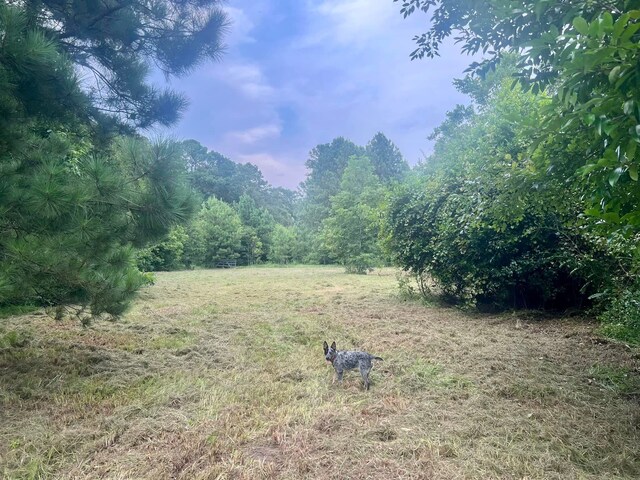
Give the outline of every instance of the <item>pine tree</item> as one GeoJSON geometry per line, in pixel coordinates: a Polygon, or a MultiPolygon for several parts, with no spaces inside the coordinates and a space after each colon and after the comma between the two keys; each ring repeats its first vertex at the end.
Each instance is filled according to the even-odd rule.
{"type": "Polygon", "coordinates": [[[69,2],[58,0],[27,0],[21,4],[31,27],[42,31],[46,38],[56,41],[70,59],[85,75],[92,102],[94,119],[102,119],[106,116],[132,127],[148,127],[155,124],[168,125],[175,123],[187,103],[185,97],[168,89],[160,90],[147,82],[152,65],[158,68],[167,76],[182,76],[204,61],[219,59],[222,51],[222,37],[228,25],[227,17],[220,7],[219,0],[84,0],[69,2]]]}
{"type": "Polygon", "coordinates": [[[123,314],[138,288],[147,280],[136,268],[134,247],[162,236],[171,225],[188,218],[192,209],[189,192],[181,181],[179,157],[168,143],[151,145],[140,140],[125,140],[115,147],[112,157],[82,153],[82,143],[75,143],[73,135],[49,129],[46,138],[30,137],[28,147],[20,150],[20,160],[9,163],[2,157],[2,205],[0,247],[0,305],[26,303],[48,306],[64,306],[83,316],[96,316],[104,313],[113,316],[123,314]]]}
{"type": "Polygon", "coordinates": [[[0,96],[0,120],[2,128],[0,132],[0,306],[26,303],[72,309],[84,318],[105,314],[117,316],[124,312],[136,291],[147,280],[135,267],[134,248],[165,234],[170,226],[188,218],[194,208],[190,192],[186,187],[180,152],[171,141],[152,144],[141,139],[124,139],[97,147],[90,134],[94,124],[85,122],[88,99],[81,90],[71,63],[56,49],[56,44],[37,28],[31,27],[24,9],[4,5],[0,6],[0,96]]]}
{"type": "Polygon", "coordinates": [[[301,237],[307,246],[306,261],[313,263],[330,263],[331,259],[320,241],[320,230],[325,219],[329,216],[331,209],[331,197],[337,194],[340,188],[340,180],[351,156],[364,154],[364,149],[349,140],[339,136],[330,143],[316,146],[310,153],[306,165],[309,170],[308,178],[300,185],[304,196],[300,206],[300,217],[301,237]]]}

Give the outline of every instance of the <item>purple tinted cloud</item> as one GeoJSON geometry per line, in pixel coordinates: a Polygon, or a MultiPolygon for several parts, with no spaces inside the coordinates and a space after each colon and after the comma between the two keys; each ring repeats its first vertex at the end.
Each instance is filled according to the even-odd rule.
{"type": "Polygon", "coordinates": [[[304,178],[307,153],[316,145],[342,135],[363,146],[377,131],[382,131],[397,144],[410,163],[415,163],[430,146],[425,137],[443,120],[446,111],[467,100],[452,87],[452,80],[462,75],[471,58],[460,55],[458,48],[446,46],[436,60],[410,61],[409,54],[414,47],[412,37],[426,29],[426,16],[419,14],[403,20],[397,4],[389,0],[336,0],[314,1],[238,0],[228,3],[228,11],[234,22],[227,40],[228,50],[221,63],[204,65],[187,78],[172,81],[173,87],[186,93],[192,104],[183,119],[170,133],[179,138],[192,138],[238,162],[250,162],[259,166],[267,180],[274,185],[295,188],[304,178]]]}

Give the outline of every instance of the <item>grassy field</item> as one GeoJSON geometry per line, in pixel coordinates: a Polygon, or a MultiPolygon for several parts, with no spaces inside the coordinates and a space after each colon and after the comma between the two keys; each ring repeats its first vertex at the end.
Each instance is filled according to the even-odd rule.
{"type": "Polygon", "coordinates": [[[400,299],[392,270],[365,276],[346,275],[338,268],[255,268],[158,274],[156,285],[145,290],[130,313],[118,323],[99,322],[87,328],[71,321],[57,322],[39,312],[0,319],[0,471],[4,478],[213,479],[303,478],[440,479],[473,478],[640,478],[640,352],[596,337],[593,324],[574,320],[544,319],[531,315],[472,316],[453,310],[400,299]],[[332,384],[333,371],[322,357],[322,340],[336,341],[339,348],[367,350],[386,359],[373,367],[371,391],[364,393],[358,373],[345,374],[344,385],[332,384]]]}

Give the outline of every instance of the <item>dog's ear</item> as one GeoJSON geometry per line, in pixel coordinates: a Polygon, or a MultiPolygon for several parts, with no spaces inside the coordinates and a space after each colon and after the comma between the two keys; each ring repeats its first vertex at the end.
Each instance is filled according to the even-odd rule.
{"type": "Polygon", "coordinates": [[[329,347],[326,341],[323,342],[323,346],[324,354],[326,355],[328,351],[329,347]]]}
{"type": "Polygon", "coordinates": [[[335,340],[333,343],[332,341],[331,347],[332,349],[337,351],[337,348],[335,340]]]}

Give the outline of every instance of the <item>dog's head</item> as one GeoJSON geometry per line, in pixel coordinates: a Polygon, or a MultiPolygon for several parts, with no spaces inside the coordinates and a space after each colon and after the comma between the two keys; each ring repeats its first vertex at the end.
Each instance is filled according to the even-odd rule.
{"type": "Polygon", "coordinates": [[[325,340],[323,344],[325,359],[329,362],[333,363],[334,360],[337,355],[337,349],[335,341],[329,346],[325,340]]]}

